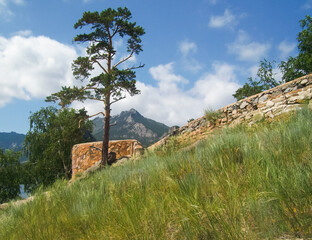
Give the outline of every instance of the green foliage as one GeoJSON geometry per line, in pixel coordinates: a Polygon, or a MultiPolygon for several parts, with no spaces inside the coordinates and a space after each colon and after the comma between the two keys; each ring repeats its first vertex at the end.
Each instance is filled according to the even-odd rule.
{"type": "Polygon", "coordinates": [[[82,57],[78,57],[74,62],[72,66],[74,76],[79,80],[84,80],[89,78],[96,65],[103,71],[98,75],[89,79],[89,83],[81,87],[63,87],[61,91],[48,97],[47,101],[58,102],[63,107],[71,103],[75,100],[84,101],[88,99],[102,101],[106,101],[110,106],[110,95],[114,101],[118,101],[124,98],[123,91],[127,91],[131,96],[139,93],[135,86],[136,82],[135,80],[136,76],[134,70],[144,65],[123,69],[118,69],[119,66],[135,54],[139,54],[142,51],[141,36],[145,33],[143,28],[129,21],[132,17],[131,12],[126,8],[118,8],[117,10],[109,8],[101,12],[85,12],[82,17],[74,26],[75,29],[80,28],[85,28],[90,27],[89,32],[77,35],[74,39],[75,42],[82,43],[86,42],[89,43],[86,51],[88,56],[82,57]],[[116,48],[113,45],[113,39],[117,37],[126,38],[127,42],[126,46],[129,56],[113,65],[112,62],[117,52],[116,48]]]}
{"type": "Polygon", "coordinates": [[[312,230],[311,206],[312,202],[312,158],[311,145],[312,111],[303,110],[285,120],[252,127],[242,126],[226,129],[201,143],[189,151],[172,152],[162,157],[152,154],[138,162],[129,162],[117,168],[109,168],[95,174],[84,180],[72,183],[69,188],[65,181],[59,181],[49,189],[49,194],[38,194],[32,202],[17,208],[10,208],[0,214],[0,238],[13,239],[182,239],[277,239],[284,235],[305,239],[311,238],[312,230]]]}
{"type": "Polygon", "coordinates": [[[245,83],[242,88],[240,88],[232,95],[238,100],[240,100],[245,98],[256,94],[262,92],[262,86],[258,85],[258,82],[254,81],[251,76],[248,80],[248,83],[245,83]]]}
{"type": "Polygon", "coordinates": [[[211,124],[215,125],[217,121],[217,120],[222,118],[222,112],[218,111],[220,110],[207,109],[206,111],[205,109],[205,116],[206,120],[210,122],[211,124]]]}
{"type": "Polygon", "coordinates": [[[17,197],[20,193],[20,174],[21,166],[19,160],[21,156],[21,152],[16,152],[12,150],[8,150],[4,151],[0,148],[0,204],[8,201],[17,197]]]}
{"type": "MultiPolygon", "coordinates": [[[[312,73],[312,20],[311,16],[307,15],[304,20],[300,20],[300,23],[302,30],[298,35],[297,39],[298,41],[298,47],[299,53],[297,57],[289,57],[287,61],[282,61],[278,66],[282,73],[282,78],[283,82],[288,82],[305,75],[312,73]]],[[[282,83],[277,81],[276,81],[274,77],[272,63],[271,63],[265,59],[259,63],[261,64],[258,69],[257,76],[259,77],[259,81],[254,80],[251,78],[248,79],[249,83],[245,83],[243,87],[238,89],[233,96],[238,100],[242,99],[249,96],[259,93],[263,91],[274,87],[282,83]]]]}
{"type": "Polygon", "coordinates": [[[300,20],[300,22],[302,30],[298,35],[297,39],[299,43],[298,46],[299,51],[299,55],[297,57],[297,66],[298,70],[302,72],[303,74],[307,74],[312,72],[312,20],[311,16],[307,15],[304,20],[300,20]]]}
{"type": "Polygon", "coordinates": [[[299,77],[303,76],[312,72],[312,20],[311,16],[307,15],[304,19],[300,20],[300,23],[302,30],[298,35],[297,39],[299,44],[298,43],[298,48],[299,52],[298,56],[294,58],[290,56],[287,61],[280,64],[280,67],[283,73],[283,80],[287,82],[299,77]]]}
{"type": "Polygon", "coordinates": [[[280,84],[282,83],[274,79],[275,74],[273,72],[273,67],[275,63],[275,61],[272,62],[272,63],[265,59],[261,61],[258,69],[257,75],[259,78],[260,79],[258,84],[262,86],[263,90],[266,90],[275,87],[280,84]]]}
{"type": "Polygon", "coordinates": [[[74,26],[75,29],[80,28],[88,29],[86,33],[78,34],[73,40],[78,43],[88,43],[86,50],[87,56],[83,57],[79,57],[73,62],[72,67],[73,73],[77,80],[81,80],[83,86],[79,87],[63,87],[61,91],[53,94],[45,100],[49,102],[58,102],[62,108],[76,100],[84,102],[86,100],[94,100],[103,102],[105,113],[101,112],[105,116],[104,125],[104,134],[102,150],[102,164],[106,166],[108,157],[108,148],[110,124],[110,113],[112,104],[126,97],[125,92],[127,92],[132,96],[141,92],[136,88],[136,75],[134,70],[142,67],[145,65],[134,66],[126,68],[122,68],[124,62],[142,51],[141,36],[145,34],[144,30],[141,26],[137,26],[135,22],[130,21],[132,17],[131,12],[126,8],[119,8],[117,10],[109,8],[101,12],[84,12],[83,16],[74,26]],[[113,61],[116,57],[117,49],[113,46],[116,38],[127,39],[126,47],[129,55],[116,63],[113,61]],[[90,78],[92,71],[100,69],[100,74],[90,78]]]}
{"type": "Polygon", "coordinates": [[[283,75],[282,78],[285,82],[288,82],[295,79],[305,75],[304,73],[303,73],[296,67],[297,63],[297,58],[291,57],[289,57],[287,61],[282,61],[279,66],[279,67],[283,75]]]}
{"type": "Polygon", "coordinates": [[[47,185],[52,184],[56,179],[61,178],[69,179],[71,176],[71,150],[73,145],[79,143],[90,140],[84,138],[92,129],[92,123],[89,121],[85,122],[87,116],[84,110],[77,112],[73,109],[64,109],[60,111],[52,107],[46,107],[48,108],[43,108],[39,111],[34,113],[30,116],[30,129],[25,138],[25,150],[28,156],[29,162],[24,164],[25,176],[25,183],[26,189],[31,190],[38,187],[40,184],[47,185]]]}
{"type": "Polygon", "coordinates": [[[248,80],[248,83],[245,83],[243,87],[238,89],[233,96],[238,100],[240,100],[252,95],[256,94],[274,87],[282,83],[274,79],[273,67],[275,63],[274,60],[272,63],[265,59],[261,61],[260,60],[260,64],[257,73],[259,80],[253,80],[251,76],[248,80]]]}

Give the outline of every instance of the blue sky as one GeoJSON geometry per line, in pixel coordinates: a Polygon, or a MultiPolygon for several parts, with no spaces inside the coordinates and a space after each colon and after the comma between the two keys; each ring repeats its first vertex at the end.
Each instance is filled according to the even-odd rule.
{"type": "MultiPolygon", "coordinates": [[[[312,7],[312,0],[168,0],[55,0],[51,1],[33,0],[0,0],[0,132],[14,132],[25,133],[29,130],[29,114],[51,104],[44,102],[45,97],[57,91],[64,85],[73,86],[76,82],[71,73],[71,62],[85,51],[82,45],[73,44],[72,39],[78,32],[72,27],[85,11],[101,11],[107,8],[128,7],[132,13],[134,21],[145,29],[146,33],[143,38],[143,52],[131,59],[128,64],[145,63],[145,68],[137,70],[137,85],[142,94],[132,97],[128,97],[112,106],[113,115],[132,108],[136,109],[143,115],[169,125],[184,125],[188,119],[202,116],[206,108],[217,109],[235,101],[232,94],[247,81],[248,77],[255,76],[260,60],[265,58],[278,63],[288,57],[297,55],[297,34],[301,31],[299,20],[310,14],[312,7]]],[[[75,108],[86,107],[90,115],[102,110],[103,106],[95,102],[73,103],[75,108]]],[[[116,58],[124,57],[123,41],[117,38],[114,43],[119,53],[116,58]]],[[[280,77],[279,69],[276,69],[276,78],[280,77]]]]}

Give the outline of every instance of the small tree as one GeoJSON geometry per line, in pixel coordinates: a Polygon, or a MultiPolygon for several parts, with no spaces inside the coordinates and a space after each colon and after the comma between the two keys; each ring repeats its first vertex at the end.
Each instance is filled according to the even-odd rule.
{"type": "Polygon", "coordinates": [[[272,63],[265,59],[261,61],[257,72],[257,75],[259,79],[258,81],[255,80],[251,77],[248,78],[248,83],[245,83],[243,87],[238,89],[233,96],[238,100],[240,100],[249,96],[256,94],[274,87],[282,83],[274,79],[273,67],[274,61],[272,63]]]}
{"type": "Polygon", "coordinates": [[[124,62],[131,58],[134,54],[138,54],[142,51],[141,36],[145,33],[143,28],[130,21],[132,17],[131,12],[126,8],[119,8],[116,10],[109,8],[100,13],[96,12],[85,12],[82,17],[74,26],[75,29],[90,26],[89,33],[78,34],[74,39],[75,42],[82,43],[88,43],[87,51],[87,56],[83,57],[78,57],[73,64],[73,73],[76,79],[83,81],[88,79],[88,81],[82,83],[83,87],[63,87],[61,91],[48,97],[46,101],[58,101],[62,108],[76,100],[80,101],[91,100],[101,101],[104,105],[104,112],[100,113],[104,115],[104,129],[102,153],[102,165],[106,166],[108,159],[108,150],[110,123],[111,105],[121,99],[125,98],[124,91],[127,91],[131,95],[139,94],[140,92],[136,87],[135,74],[134,69],[143,67],[143,65],[135,66],[128,68],[119,69],[124,62]],[[114,38],[127,38],[127,46],[128,56],[115,63],[114,60],[117,50],[113,43],[114,38]],[[101,71],[99,75],[91,77],[91,74],[96,65],[101,71]]]}
{"type": "Polygon", "coordinates": [[[87,115],[85,111],[81,110],[78,112],[73,109],[68,109],[66,108],[60,111],[53,107],[46,107],[48,108],[43,108],[39,111],[34,113],[30,116],[30,130],[27,132],[24,143],[24,150],[27,154],[29,161],[23,164],[23,169],[24,181],[27,191],[30,191],[36,188],[41,184],[45,186],[52,184],[56,179],[61,178],[71,179],[72,167],[71,151],[74,144],[90,141],[88,132],[92,132],[92,125],[91,121],[84,121],[87,115]]]}
{"type": "Polygon", "coordinates": [[[310,73],[312,73],[312,17],[308,15],[304,19],[300,20],[300,24],[302,29],[302,31],[298,33],[298,38],[297,36],[298,43],[298,47],[299,53],[297,57],[289,57],[287,61],[282,61],[279,66],[283,74],[283,81],[287,82],[310,73]]]}
{"type": "Polygon", "coordinates": [[[261,92],[262,91],[262,87],[260,86],[258,82],[254,81],[252,77],[249,77],[248,79],[248,83],[245,83],[242,88],[237,89],[237,90],[233,96],[234,97],[238,100],[240,100],[253,95],[261,92]]]}
{"type": "Polygon", "coordinates": [[[4,151],[0,148],[0,204],[4,202],[6,202],[17,197],[20,193],[20,171],[21,169],[19,159],[22,153],[18,152],[14,152],[13,150],[8,150],[4,151]]]}
{"type": "MultiPolygon", "coordinates": [[[[282,73],[282,78],[283,82],[288,82],[305,75],[312,73],[312,17],[308,15],[304,19],[300,20],[302,31],[298,33],[298,47],[299,53],[297,57],[289,57],[287,61],[282,61],[278,66],[282,73]]],[[[274,78],[274,75],[272,71],[272,64],[265,59],[260,64],[257,75],[260,79],[258,82],[249,77],[249,82],[245,84],[242,88],[239,88],[233,96],[238,100],[263,91],[281,84],[281,82],[277,82],[274,78]]]]}

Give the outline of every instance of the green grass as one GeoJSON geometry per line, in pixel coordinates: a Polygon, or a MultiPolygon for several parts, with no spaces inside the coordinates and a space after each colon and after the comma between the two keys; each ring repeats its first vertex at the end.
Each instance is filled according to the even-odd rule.
{"type": "Polygon", "coordinates": [[[127,163],[123,166],[104,170],[68,186],[65,181],[58,181],[49,190],[50,196],[38,193],[34,201],[21,206],[0,211],[0,239],[138,239],[275,239],[285,234],[307,238],[312,236],[312,134],[312,112],[306,109],[272,123],[262,123],[253,127],[241,126],[231,129],[224,129],[192,149],[185,151],[167,151],[163,153],[149,154],[140,161],[127,163]]]}
{"type": "Polygon", "coordinates": [[[217,121],[218,120],[222,118],[222,112],[220,110],[206,109],[205,112],[205,116],[206,120],[212,124],[213,125],[215,125],[217,121]]]}

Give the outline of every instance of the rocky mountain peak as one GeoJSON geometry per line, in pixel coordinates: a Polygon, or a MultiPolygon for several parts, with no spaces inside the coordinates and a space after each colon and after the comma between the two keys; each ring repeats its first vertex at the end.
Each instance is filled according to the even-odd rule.
{"type": "MultiPolygon", "coordinates": [[[[168,133],[169,127],[163,124],[147,118],[143,116],[136,110],[132,108],[128,111],[122,111],[119,115],[111,116],[111,122],[114,123],[116,122],[116,125],[110,128],[110,140],[136,139],[142,143],[142,145],[147,146],[159,140],[160,138],[168,133]]],[[[94,126],[93,135],[97,140],[101,140],[103,136],[103,119],[99,118],[93,119],[94,126]]]]}

